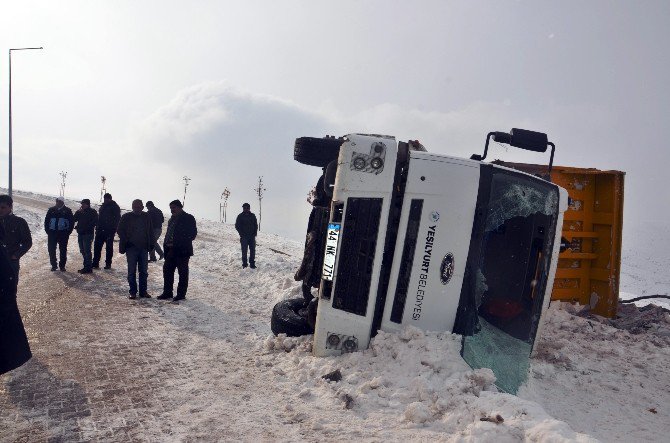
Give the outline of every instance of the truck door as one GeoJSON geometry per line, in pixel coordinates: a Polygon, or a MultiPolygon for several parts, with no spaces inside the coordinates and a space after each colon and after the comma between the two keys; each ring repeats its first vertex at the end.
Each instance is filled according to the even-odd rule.
{"type": "Polygon", "coordinates": [[[560,193],[558,186],[535,177],[490,165],[482,165],[476,213],[454,332],[464,335],[462,357],[474,368],[489,367],[495,372],[498,387],[509,393],[516,393],[520,385],[526,380],[530,357],[539,325],[542,311],[548,303],[556,267],[558,241],[556,237],[561,234],[562,214],[567,204],[560,204],[561,197],[565,200],[565,192],[560,193]]]}

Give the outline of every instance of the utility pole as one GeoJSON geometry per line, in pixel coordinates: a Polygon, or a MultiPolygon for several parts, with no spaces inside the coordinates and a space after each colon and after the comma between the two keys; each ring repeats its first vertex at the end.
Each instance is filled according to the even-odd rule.
{"type": "Polygon", "coordinates": [[[106,178],[105,176],[101,176],[101,182],[102,184],[100,198],[99,203],[102,203],[104,195],[107,192],[106,187],[106,178]]]}
{"type": "Polygon", "coordinates": [[[64,197],[64,193],[66,181],[67,172],[65,171],[61,171],[59,174],[61,178],[60,189],[60,196],[63,197],[64,197]]]}
{"type": "Polygon", "coordinates": [[[226,222],[227,214],[227,202],[230,195],[230,190],[226,187],[222,193],[221,196],[222,201],[223,199],[223,204],[220,203],[220,220],[223,224],[224,223],[226,222]]]}
{"type": "Polygon", "coordinates": [[[259,231],[261,230],[262,210],[262,206],[261,206],[263,195],[263,193],[266,189],[263,184],[262,177],[263,176],[259,176],[259,179],[257,187],[253,189],[256,193],[258,197],[259,205],[259,218],[258,227],[259,231]]]}
{"type": "Polygon", "coordinates": [[[190,178],[186,176],[183,177],[184,185],[184,194],[183,198],[182,205],[185,206],[185,202],[186,196],[187,188],[189,184],[190,178]]]}

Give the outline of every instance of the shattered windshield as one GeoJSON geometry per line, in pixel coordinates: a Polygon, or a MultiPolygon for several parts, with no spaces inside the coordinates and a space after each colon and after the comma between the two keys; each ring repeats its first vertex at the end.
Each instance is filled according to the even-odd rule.
{"type": "Polygon", "coordinates": [[[530,354],[535,337],[545,291],[558,212],[558,192],[555,185],[523,174],[483,165],[475,220],[455,331],[464,335],[463,357],[473,368],[488,367],[495,372],[499,388],[514,394],[526,378],[530,354]]]}

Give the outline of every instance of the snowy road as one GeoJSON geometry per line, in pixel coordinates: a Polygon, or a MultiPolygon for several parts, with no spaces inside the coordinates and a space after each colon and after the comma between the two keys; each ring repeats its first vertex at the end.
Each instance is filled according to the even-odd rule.
{"type": "MultiPolygon", "coordinates": [[[[292,278],[299,260],[302,245],[272,235],[260,234],[256,271],[240,268],[237,235],[231,226],[200,220],[187,301],[177,305],[154,300],[128,300],[124,257],[117,254],[111,271],[97,270],[92,276],[75,274],[81,263],[74,235],[70,241],[68,273],[50,272],[41,223],[47,202],[39,196],[23,195],[14,206],[17,213],[28,220],[36,245],[22,261],[19,301],[35,357],[21,369],[0,377],[0,441],[41,441],[51,438],[67,441],[113,440],[120,441],[262,440],[266,441],[419,440],[462,441],[589,441],[593,437],[608,441],[664,441],[670,430],[667,407],[670,402],[670,338],[652,332],[636,335],[578,317],[553,306],[547,332],[520,398],[495,392],[491,371],[469,369],[459,357],[460,339],[450,334],[427,334],[410,329],[399,335],[379,334],[370,350],[335,358],[318,359],[311,356],[309,338],[285,339],[271,337],[268,318],[276,300],[300,295],[300,287],[292,278]],[[339,368],[344,378],[340,383],[327,382],[320,376],[339,368]],[[480,420],[500,414],[505,420],[501,423],[480,420]],[[276,254],[270,248],[290,254],[276,254]]],[[[150,264],[149,292],[158,296],[162,287],[161,262],[150,264]]]]}

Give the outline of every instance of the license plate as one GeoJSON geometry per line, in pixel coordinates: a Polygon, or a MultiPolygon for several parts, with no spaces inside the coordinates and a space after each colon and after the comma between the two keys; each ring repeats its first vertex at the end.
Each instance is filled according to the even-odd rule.
{"type": "Polygon", "coordinates": [[[336,257],[338,241],[341,225],[340,223],[329,223],[326,244],[324,260],[323,264],[322,277],[325,280],[332,281],[333,279],[334,269],[336,257]]]}

